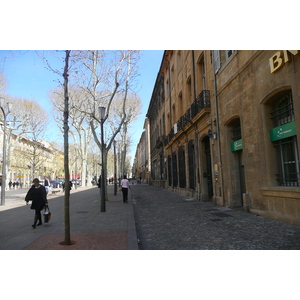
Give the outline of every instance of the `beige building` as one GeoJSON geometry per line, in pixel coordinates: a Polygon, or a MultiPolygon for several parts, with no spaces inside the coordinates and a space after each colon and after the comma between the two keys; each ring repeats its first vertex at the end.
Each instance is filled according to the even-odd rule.
{"type": "MultiPolygon", "coordinates": [[[[18,182],[19,186],[27,187],[31,186],[33,177],[36,177],[43,181],[45,175],[51,180],[55,180],[64,176],[63,170],[64,168],[64,158],[63,153],[54,148],[53,145],[45,141],[36,141],[23,137],[19,137],[12,134],[10,140],[7,151],[7,159],[8,167],[6,176],[7,184],[10,182],[18,182]]],[[[3,132],[0,136],[0,145],[2,150],[3,132]]]]}
{"type": "Polygon", "coordinates": [[[132,170],[132,174],[136,179],[140,179],[144,182],[149,183],[150,181],[151,166],[150,157],[150,134],[149,121],[150,120],[146,119],[144,125],[144,129],[137,147],[134,161],[132,170]]]}
{"type": "Polygon", "coordinates": [[[194,197],[202,201],[213,201],[217,204],[229,207],[242,207],[253,213],[295,224],[300,225],[300,183],[299,160],[299,140],[296,135],[300,130],[300,92],[299,88],[300,76],[300,53],[296,50],[282,51],[190,50],[167,50],[164,54],[150,103],[147,115],[150,126],[151,183],[194,197]]]}

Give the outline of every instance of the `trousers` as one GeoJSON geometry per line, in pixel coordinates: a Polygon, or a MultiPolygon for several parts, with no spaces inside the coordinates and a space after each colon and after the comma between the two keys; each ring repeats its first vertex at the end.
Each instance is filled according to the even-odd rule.
{"type": "Polygon", "coordinates": [[[39,223],[42,223],[41,211],[36,209],[35,209],[34,224],[32,225],[36,225],[37,221],[39,221],[39,223]]]}
{"type": "Polygon", "coordinates": [[[128,202],[128,188],[122,188],[123,198],[123,202],[125,202],[123,203],[128,202]]]}

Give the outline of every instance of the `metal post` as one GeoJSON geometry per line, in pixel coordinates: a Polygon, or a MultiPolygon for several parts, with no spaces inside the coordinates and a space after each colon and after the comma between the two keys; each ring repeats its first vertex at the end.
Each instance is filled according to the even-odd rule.
{"type": "Polygon", "coordinates": [[[99,111],[101,123],[101,143],[102,159],[101,178],[101,212],[106,212],[105,193],[105,188],[106,184],[104,176],[104,133],[103,126],[105,114],[105,107],[99,107],[99,111]]]}
{"type": "Polygon", "coordinates": [[[3,139],[3,156],[2,171],[2,175],[1,192],[1,205],[5,205],[5,194],[6,176],[6,116],[1,106],[4,116],[4,122],[3,139]]]}
{"type": "Polygon", "coordinates": [[[115,139],[113,143],[114,147],[114,195],[117,195],[117,183],[116,168],[116,143],[115,139]]]}
{"type": "Polygon", "coordinates": [[[101,121],[101,142],[102,148],[101,146],[102,154],[102,160],[101,177],[101,212],[105,212],[106,211],[105,198],[105,188],[104,171],[104,146],[103,129],[103,118],[101,121]]]}
{"type": "Polygon", "coordinates": [[[0,107],[3,113],[4,119],[3,138],[3,155],[2,170],[2,174],[1,193],[1,205],[5,205],[5,197],[6,179],[6,118],[10,111],[11,107],[11,103],[8,103],[7,101],[8,109],[7,113],[6,114],[3,107],[5,98],[0,97],[0,107]]]}

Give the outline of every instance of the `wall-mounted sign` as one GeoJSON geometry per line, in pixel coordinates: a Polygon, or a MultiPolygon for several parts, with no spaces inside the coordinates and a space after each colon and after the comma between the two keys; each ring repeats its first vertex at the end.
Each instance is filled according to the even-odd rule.
{"type": "Polygon", "coordinates": [[[278,127],[274,128],[270,130],[270,138],[272,142],[275,141],[290,137],[296,135],[296,125],[295,121],[288,123],[278,127]]]}
{"type": "Polygon", "coordinates": [[[269,60],[271,73],[273,73],[279,70],[283,65],[291,60],[290,55],[290,54],[297,55],[299,52],[299,50],[282,50],[284,51],[279,51],[274,54],[269,60]]]}
{"type": "Polygon", "coordinates": [[[235,151],[242,150],[243,148],[242,139],[235,141],[231,143],[231,151],[235,151]]]}

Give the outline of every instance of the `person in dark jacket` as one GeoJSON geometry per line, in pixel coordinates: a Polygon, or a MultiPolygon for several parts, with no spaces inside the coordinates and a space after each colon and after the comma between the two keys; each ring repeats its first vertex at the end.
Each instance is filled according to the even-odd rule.
{"type": "Polygon", "coordinates": [[[26,200],[27,206],[29,201],[32,201],[31,209],[35,209],[34,223],[32,226],[34,230],[37,226],[42,225],[41,210],[43,210],[46,205],[48,205],[47,199],[46,196],[46,191],[45,187],[39,184],[39,180],[40,179],[36,178],[34,179],[33,180],[33,184],[31,188],[28,191],[25,197],[25,202],[26,200]],[[38,220],[39,222],[40,223],[36,224],[38,220]]]}

